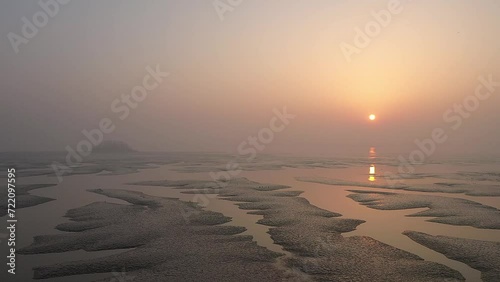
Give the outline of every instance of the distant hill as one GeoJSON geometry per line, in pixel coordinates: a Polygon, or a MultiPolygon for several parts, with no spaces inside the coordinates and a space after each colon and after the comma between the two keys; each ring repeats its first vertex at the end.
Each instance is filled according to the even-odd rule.
{"type": "Polygon", "coordinates": [[[119,153],[132,152],[136,152],[136,150],[132,149],[127,143],[120,141],[103,141],[103,142],[94,148],[93,147],[93,152],[100,153],[119,153]]]}

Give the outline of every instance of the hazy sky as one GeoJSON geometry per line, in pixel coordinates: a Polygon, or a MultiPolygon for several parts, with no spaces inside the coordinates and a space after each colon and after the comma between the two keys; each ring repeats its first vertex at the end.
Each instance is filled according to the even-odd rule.
{"type": "Polygon", "coordinates": [[[239,144],[268,125],[273,115],[273,108],[285,107],[297,117],[266,146],[265,152],[333,155],[352,151],[367,152],[371,145],[383,152],[409,152],[415,148],[414,140],[429,138],[434,127],[443,128],[450,138],[436,150],[443,154],[500,154],[500,86],[488,99],[480,100],[476,110],[455,130],[457,114],[452,112],[445,121],[442,114],[474,93],[480,75],[500,82],[500,1],[401,1],[400,13],[391,13],[391,19],[369,38],[370,43],[347,61],[340,44],[355,46],[356,28],[363,29],[376,19],[372,13],[387,9],[389,1],[244,1],[219,17],[212,1],[180,1],[74,1],[63,5],[33,37],[20,44],[16,54],[11,42],[12,33],[22,37],[24,17],[32,23],[35,14],[43,10],[37,1],[0,1],[1,127],[0,151],[23,150],[63,150],[66,145],[75,146],[83,137],[81,130],[97,128],[101,118],[109,117],[115,122],[116,130],[105,138],[122,140],[141,150],[190,151],[223,151],[235,153],[239,144]],[[110,109],[113,101],[142,83],[148,65],[170,73],[123,121],[110,109]],[[372,113],[377,115],[376,122],[369,122],[367,116],[372,113]]]}

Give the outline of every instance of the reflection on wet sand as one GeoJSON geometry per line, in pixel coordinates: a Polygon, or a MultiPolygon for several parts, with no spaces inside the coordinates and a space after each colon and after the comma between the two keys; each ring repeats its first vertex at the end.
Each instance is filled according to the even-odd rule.
{"type": "MultiPolygon", "coordinates": [[[[374,182],[376,180],[375,175],[375,164],[371,164],[370,168],[369,169],[369,179],[367,179],[371,182],[374,182]]],[[[372,160],[376,158],[376,154],[375,147],[371,147],[369,153],[369,159],[373,159],[372,160]]]]}
{"type": "Polygon", "coordinates": [[[369,177],[369,181],[373,182],[374,181],[376,180],[375,175],[376,175],[375,172],[375,166],[373,163],[370,167],[369,172],[370,176],[369,177]]]}

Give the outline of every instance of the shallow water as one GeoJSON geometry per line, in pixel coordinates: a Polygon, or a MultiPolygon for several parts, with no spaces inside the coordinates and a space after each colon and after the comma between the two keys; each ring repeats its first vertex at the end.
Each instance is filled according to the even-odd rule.
{"type": "Polygon", "coordinates": [[[346,178],[346,174],[353,177],[358,173],[362,175],[363,168],[348,168],[341,171],[328,169],[301,170],[291,169],[269,172],[247,172],[243,173],[247,178],[260,182],[270,182],[288,185],[293,189],[305,191],[301,196],[309,200],[311,204],[324,209],[340,213],[346,218],[361,219],[367,221],[358,227],[355,231],[342,234],[346,236],[368,236],[387,244],[420,256],[424,259],[442,264],[459,271],[469,281],[481,281],[479,271],[471,268],[463,263],[449,259],[444,256],[413,241],[401,233],[406,230],[415,230],[434,235],[445,235],[454,237],[474,239],[500,242],[500,230],[488,230],[464,226],[456,226],[425,221],[429,218],[421,217],[407,217],[406,215],[412,214],[425,209],[391,210],[375,210],[362,205],[346,197],[353,192],[346,191],[355,189],[363,190],[418,194],[442,195],[450,197],[456,197],[474,200],[483,204],[494,203],[497,207],[500,202],[500,198],[494,199],[487,197],[472,197],[460,194],[428,193],[371,188],[340,186],[334,186],[322,184],[301,182],[293,178],[298,175],[310,176],[312,174],[316,176],[341,177],[346,178]]]}
{"type": "MultiPolygon", "coordinates": [[[[342,234],[346,236],[369,236],[385,243],[415,254],[427,260],[441,263],[459,271],[470,281],[480,281],[480,273],[464,264],[447,258],[413,241],[400,233],[406,230],[414,230],[430,234],[493,241],[500,241],[500,230],[489,230],[427,222],[425,217],[409,217],[405,216],[424,209],[415,210],[385,211],[368,208],[346,197],[350,192],[346,190],[367,190],[403,193],[436,195],[469,199],[489,206],[500,207],[500,197],[474,197],[461,194],[429,193],[358,187],[336,186],[296,181],[295,177],[301,176],[337,178],[368,182],[368,166],[356,165],[345,168],[325,168],[303,169],[290,168],[277,170],[243,171],[239,176],[246,177],[253,181],[289,185],[291,190],[303,190],[302,196],[318,207],[342,214],[344,217],[365,220],[355,231],[342,234]]],[[[195,197],[191,194],[181,194],[182,190],[160,187],[125,185],[130,182],[168,179],[172,180],[189,179],[209,180],[209,173],[181,173],[173,171],[173,165],[166,165],[158,168],[143,170],[134,174],[106,176],[86,175],[66,176],[63,182],[57,186],[31,191],[31,194],[53,198],[58,200],[32,207],[18,210],[18,228],[17,232],[18,248],[29,245],[36,235],[61,233],[54,226],[69,220],[63,216],[68,209],[76,208],[97,201],[124,203],[123,201],[88,192],[85,190],[98,188],[107,189],[123,189],[138,190],[155,196],[174,197],[191,202],[195,197]]],[[[286,253],[280,246],[275,244],[267,233],[268,227],[254,223],[262,216],[246,214],[248,211],[241,210],[233,203],[208,194],[200,204],[206,204],[207,209],[220,212],[233,218],[229,225],[245,226],[248,230],[244,234],[252,235],[257,243],[273,251],[286,253]]],[[[93,258],[123,251],[123,250],[88,252],[82,251],[58,254],[53,254],[18,256],[17,275],[15,281],[28,281],[32,277],[31,267],[62,261],[93,258]]],[[[453,173],[459,171],[499,171],[499,168],[492,165],[439,165],[421,166],[417,169],[422,173],[453,173]]],[[[54,177],[35,176],[18,179],[19,184],[37,183],[57,183],[54,177]]],[[[87,281],[101,277],[112,277],[110,273],[53,279],[49,281],[87,281]]],[[[423,184],[444,181],[440,178],[408,179],[409,184],[423,184]]],[[[377,166],[379,174],[394,167],[377,166]]],[[[375,176],[374,183],[384,180],[375,176]]]]}

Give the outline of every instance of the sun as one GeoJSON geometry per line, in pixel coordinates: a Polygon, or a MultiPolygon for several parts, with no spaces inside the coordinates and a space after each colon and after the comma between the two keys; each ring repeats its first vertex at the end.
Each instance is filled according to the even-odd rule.
{"type": "Polygon", "coordinates": [[[370,114],[372,115],[369,115],[369,119],[372,121],[376,119],[376,116],[374,114],[370,114]]]}

